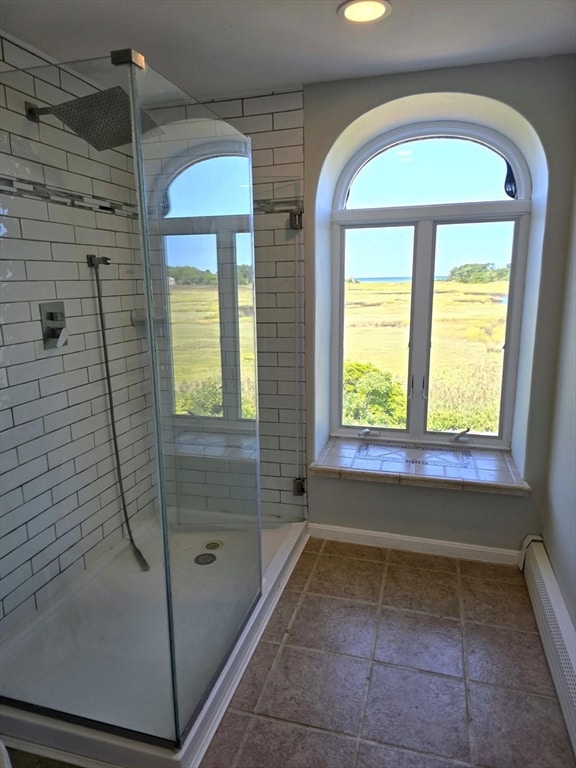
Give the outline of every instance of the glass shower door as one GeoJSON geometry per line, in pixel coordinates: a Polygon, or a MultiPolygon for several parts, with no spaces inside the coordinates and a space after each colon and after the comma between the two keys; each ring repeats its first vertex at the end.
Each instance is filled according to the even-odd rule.
{"type": "Polygon", "coordinates": [[[160,129],[141,136],[141,155],[137,170],[140,181],[140,206],[146,220],[143,247],[147,249],[145,285],[151,354],[156,361],[155,400],[164,529],[176,699],[180,736],[184,733],[209,694],[260,594],[261,572],[259,500],[251,170],[249,141],[150,69],[134,69],[135,109],[144,108],[160,129]]]}

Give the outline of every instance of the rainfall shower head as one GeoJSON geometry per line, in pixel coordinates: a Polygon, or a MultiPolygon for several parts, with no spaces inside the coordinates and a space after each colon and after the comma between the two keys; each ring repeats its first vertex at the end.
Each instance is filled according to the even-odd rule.
{"type": "MultiPolygon", "coordinates": [[[[40,108],[30,102],[26,102],[26,115],[29,120],[38,122],[41,115],[50,114],[55,116],[98,151],[121,146],[131,142],[131,114],[129,97],[119,85],[112,88],[49,107],[40,108]]],[[[141,111],[141,126],[143,133],[158,127],[145,111],[141,111]]]]}

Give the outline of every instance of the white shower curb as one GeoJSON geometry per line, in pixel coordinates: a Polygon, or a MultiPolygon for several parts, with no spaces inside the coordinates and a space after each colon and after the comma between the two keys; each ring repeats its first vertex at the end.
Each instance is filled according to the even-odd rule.
{"type": "Polygon", "coordinates": [[[294,523],[263,575],[262,594],[215,686],[180,749],[172,752],[166,749],[4,705],[0,705],[0,718],[2,738],[6,746],[86,768],[198,768],[234,693],[308,538],[306,523],[294,523]]]}

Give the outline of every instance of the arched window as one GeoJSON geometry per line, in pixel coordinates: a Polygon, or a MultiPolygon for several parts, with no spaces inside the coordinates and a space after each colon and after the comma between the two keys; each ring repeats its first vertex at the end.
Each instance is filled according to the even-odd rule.
{"type": "Polygon", "coordinates": [[[530,176],[522,156],[508,140],[490,129],[464,124],[409,125],[381,136],[361,148],[345,167],[336,186],[332,214],[335,286],[332,329],[333,371],[331,407],[331,432],[335,435],[357,435],[360,430],[409,440],[440,442],[463,432],[470,443],[510,446],[517,363],[526,236],[530,204],[530,176]]]}
{"type": "Polygon", "coordinates": [[[168,285],[171,322],[171,355],[175,413],[177,417],[218,418],[230,423],[247,418],[255,418],[254,350],[253,263],[251,228],[251,170],[249,157],[220,145],[213,152],[206,146],[196,161],[176,173],[165,190],[159,227],[168,285]]]}

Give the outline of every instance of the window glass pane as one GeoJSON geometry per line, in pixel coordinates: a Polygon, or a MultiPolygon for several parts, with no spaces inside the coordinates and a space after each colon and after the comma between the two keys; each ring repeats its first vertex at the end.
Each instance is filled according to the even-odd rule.
{"type": "Polygon", "coordinates": [[[164,237],[168,270],[173,376],[176,414],[219,417],[223,415],[221,357],[220,317],[216,239],[216,235],[175,235],[164,237]]]}
{"type": "Polygon", "coordinates": [[[409,355],[409,340],[414,236],[412,227],[376,227],[345,230],[345,271],[343,321],[343,370],[342,421],[344,425],[355,425],[406,429],[407,423],[407,401],[406,397],[409,355]]]}
{"type": "Polygon", "coordinates": [[[493,150],[474,141],[450,138],[432,138],[407,141],[390,147],[369,160],[359,171],[351,183],[345,208],[352,209],[504,200],[509,199],[504,190],[507,168],[505,160],[493,150]]]}
{"type": "Polygon", "coordinates": [[[251,210],[250,189],[250,166],[248,157],[232,156],[219,156],[200,161],[191,165],[174,179],[168,188],[165,218],[176,217],[239,214],[249,214],[251,210]]]}
{"type": "Polygon", "coordinates": [[[253,284],[254,280],[252,238],[251,233],[237,233],[236,238],[238,327],[239,342],[241,413],[242,418],[256,419],[256,389],[254,373],[255,369],[255,321],[253,284]]]}
{"type": "Polygon", "coordinates": [[[499,425],[507,310],[514,230],[514,222],[488,222],[437,226],[436,239],[427,423],[428,431],[459,431],[469,428],[472,433],[495,435],[499,434],[499,425]]]}

